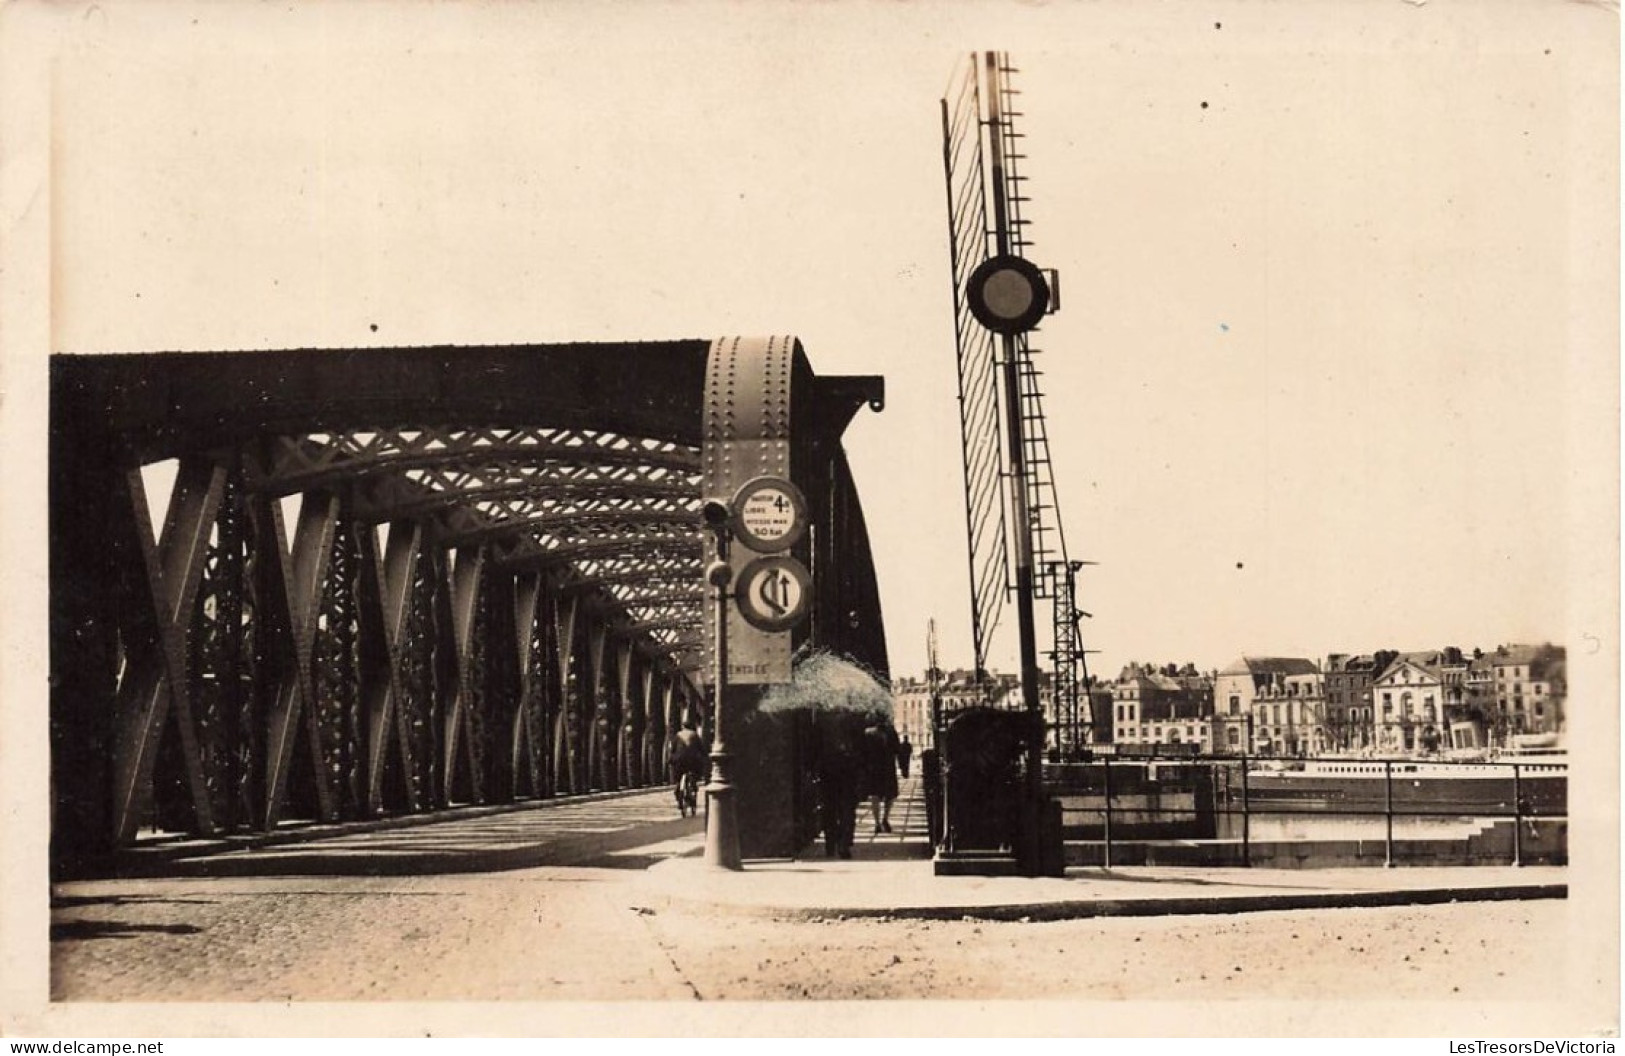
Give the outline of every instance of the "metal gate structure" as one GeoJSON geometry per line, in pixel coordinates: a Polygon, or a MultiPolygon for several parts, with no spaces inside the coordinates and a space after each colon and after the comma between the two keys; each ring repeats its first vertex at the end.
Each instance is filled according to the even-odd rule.
{"type": "MultiPolygon", "coordinates": [[[[663,784],[668,736],[683,719],[704,719],[701,484],[707,360],[733,339],[660,342],[53,356],[50,364],[50,690],[53,876],[103,874],[143,832],[212,836],[268,831],[297,820],[336,822],[663,784]],[[173,476],[167,499],[147,483],[173,476]]],[[[795,643],[846,655],[883,674],[888,669],[876,581],[862,511],[839,439],[858,408],[883,406],[882,378],[815,376],[798,341],[785,337],[790,353],[790,475],[807,497],[813,525],[798,554],[814,572],[814,606],[795,643]]]]}

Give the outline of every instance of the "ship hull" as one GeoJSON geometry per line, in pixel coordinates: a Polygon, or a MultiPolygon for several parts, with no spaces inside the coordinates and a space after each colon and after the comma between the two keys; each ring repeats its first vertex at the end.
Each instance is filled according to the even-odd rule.
{"type": "Polygon", "coordinates": [[[1382,813],[1387,809],[1411,815],[1476,816],[1514,815],[1562,816],[1567,814],[1567,772],[1537,772],[1518,776],[1517,780],[1503,770],[1493,773],[1456,775],[1418,770],[1403,770],[1396,765],[1389,784],[1380,768],[1374,773],[1249,773],[1245,791],[1233,785],[1227,791],[1230,805],[1239,807],[1244,795],[1248,811],[1313,811],[1331,813],[1382,813]]]}

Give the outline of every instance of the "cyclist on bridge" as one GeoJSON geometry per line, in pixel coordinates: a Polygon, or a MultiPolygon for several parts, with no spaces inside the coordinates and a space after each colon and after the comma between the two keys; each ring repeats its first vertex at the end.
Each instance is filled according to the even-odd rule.
{"type": "Polygon", "coordinates": [[[691,722],[685,722],[680,730],[674,735],[670,759],[670,768],[674,785],[674,792],[681,816],[697,814],[697,785],[706,775],[709,763],[708,754],[704,740],[695,730],[691,722]]]}

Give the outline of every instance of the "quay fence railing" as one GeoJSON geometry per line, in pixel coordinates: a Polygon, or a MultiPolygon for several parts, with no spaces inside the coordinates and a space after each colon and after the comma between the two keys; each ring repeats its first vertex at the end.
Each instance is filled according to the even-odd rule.
{"type": "MultiPolygon", "coordinates": [[[[1147,755],[1124,757],[1098,756],[1089,761],[1052,762],[1045,765],[1045,788],[1053,794],[1079,796],[1099,795],[1101,807],[1067,807],[1066,816],[1097,817],[1100,831],[1100,843],[1104,866],[1111,867],[1114,844],[1189,839],[1181,836],[1124,837],[1122,829],[1152,816],[1197,824],[1204,808],[1195,801],[1195,777],[1189,782],[1194,799],[1190,806],[1152,806],[1148,801],[1130,804],[1124,799],[1167,786],[1149,779],[1151,767],[1186,767],[1212,770],[1212,802],[1205,806],[1216,821],[1227,818],[1226,831],[1238,830],[1243,867],[1253,864],[1253,818],[1382,819],[1384,866],[1395,866],[1395,821],[1410,819],[1464,819],[1487,823],[1512,821],[1510,865],[1525,865],[1525,823],[1567,821],[1567,787],[1560,803],[1530,798],[1538,778],[1553,774],[1552,764],[1437,760],[1408,758],[1336,759],[1241,755],[1147,755]],[[1258,801],[1257,779],[1352,781],[1376,785],[1379,766],[1381,795],[1376,803],[1355,799],[1344,805],[1299,806],[1270,794],[1258,801]],[[1485,794],[1480,797],[1430,800],[1413,792],[1424,778],[1470,782],[1485,794]],[[1310,778],[1284,777],[1302,763],[1322,768],[1310,778]],[[1142,772],[1147,780],[1125,781],[1130,769],[1142,772]],[[1099,774],[1096,782],[1072,780],[1080,775],[1099,774]]],[[[1080,827],[1068,820],[1067,830],[1080,827]]]]}

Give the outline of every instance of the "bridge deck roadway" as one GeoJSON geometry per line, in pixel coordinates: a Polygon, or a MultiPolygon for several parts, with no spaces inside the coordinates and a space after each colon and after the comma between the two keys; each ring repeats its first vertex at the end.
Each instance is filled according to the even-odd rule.
{"type": "MultiPolygon", "coordinates": [[[[53,890],[50,994],[56,1001],[675,1000],[915,999],[1234,1000],[1446,1001],[1427,1031],[1492,1029],[1495,1009],[1515,1009],[1517,1033],[1564,1025],[1541,1010],[1584,984],[1583,933],[1569,901],[1550,897],[1563,878],[1556,870],[1361,870],[1276,873],[1257,870],[1084,869],[1054,880],[930,876],[916,782],[910,781],[893,817],[894,834],[877,836],[861,815],[856,859],[750,863],[745,873],[718,875],[700,869],[701,821],[677,818],[668,792],[655,791],[171,860],[166,874],[61,884],[53,890]],[[1239,914],[1179,900],[1453,888],[1460,903],[1339,908],[1330,900],[1286,911],[1239,914]],[[1470,902],[1514,881],[1548,896],[1538,901],[1470,902]],[[1156,917],[1089,916],[1077,906],[1135,901],[1156,917]]],[[[923,1021],[813,1018],[798,1030],[949,1029],[955,1008],[940,1005],[923,1021]]],[[[1311,1034],[1384,1032],[1390,1025],[1370,1019],[1300,1018],[1288,1007],[1269,1027],[1311,1034]]],[[[370,1021],[369,1030],[413,1029],[370,1021]]]]}

